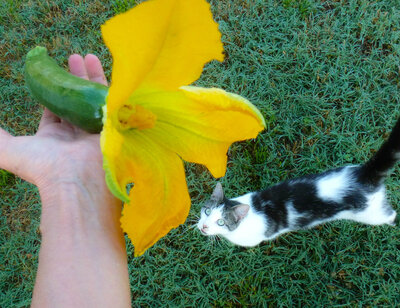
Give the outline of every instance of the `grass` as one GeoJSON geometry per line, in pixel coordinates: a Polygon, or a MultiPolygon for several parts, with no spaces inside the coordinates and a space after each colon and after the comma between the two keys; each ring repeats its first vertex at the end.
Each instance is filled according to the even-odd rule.
{"type": "MultiPolygon", "coordinates": [[[[247,97],[259,107],[268,122],[268,129],[255,140],[238,143],[230,148],[227,174],[222,180],[228,198],[265,187],[285,179],[346,164],[363,162],[379,147],[400,114],[399,92],[400,34],[400,5],[398,1],[329,0],[323,1],[211,0],[214,17],[219,22],[227,58],[223,63],[213,62],[207,65],[196,85],[220,87],[247,97]]],[[[365,226],[349,222],[335,222],[312,229],[289,234],[251,249],[236,247],[223,240],[210,241],[191,228],[203,203],[210,194],[216,182],[202,166],[186,164],[187,178],[193,205],[186,224],[172,231],[142,257],[133,259],[133,247],[127,242],[133,303],[134,307],[184,306],[209,307],[268,306],[273,307],[344,307],[394,307],[400,305],[400,245],[399,228],[365,226]]],[[[24,85],[22,71],[25,54],[36,45],[45,45],[54,58],[64,66],[70,53],[97,53],[103,62],[109,78],[111,67],[111,57],[101,40],[100,25],[108,18],[133,6],[136,1],[71,1],[10,1],[0,3],[0,125],[19,135],[35,133],[42,109],[30,97],[24,85]]],[[[0,307],[29,307],[34,282],[40,241],[38,230],[40,203],[37,191],[33,186],[6,173],[0,172],[0,307]]],[[[387,181],[389,199],[398,211],[400,198],[398,166],[387,181]]]]}

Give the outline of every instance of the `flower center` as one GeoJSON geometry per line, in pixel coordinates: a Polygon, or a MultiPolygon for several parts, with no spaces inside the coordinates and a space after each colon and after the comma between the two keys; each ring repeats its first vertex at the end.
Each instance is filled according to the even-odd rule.
{"type": "Polygon", "coordinates": [[[154,127],[157,118],[155,114],[143,107],[139,105],[125,105],[121,107],[118,113],[118,119],[120,123],[122,129],[128,129],[133,128],[141,130],[144,129],[148,129],[154,127]]]}

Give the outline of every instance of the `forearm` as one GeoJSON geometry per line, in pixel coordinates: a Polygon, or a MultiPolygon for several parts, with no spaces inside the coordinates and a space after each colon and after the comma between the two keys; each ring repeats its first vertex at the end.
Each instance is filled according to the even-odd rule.
{"type": "Polygon", "coordinates": [[[88,190],[79,183],[65,183],[52,191],[41,192],[42,202],[42,214],[41,221],[42,243],[39,256],[39,265],[32,302],[32,307],[130,307],[130,297],[129,282],[125,244],[119,221],[121,207],[120,202],[108,193],[104,193],[105,187],[98,187],[98,194],[92,195],[96,190],[92,187],[88,190]]]}

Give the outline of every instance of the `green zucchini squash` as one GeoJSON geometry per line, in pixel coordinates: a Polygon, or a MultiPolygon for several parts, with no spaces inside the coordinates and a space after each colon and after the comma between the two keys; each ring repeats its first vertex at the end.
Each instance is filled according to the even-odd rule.
{"type": "Polygon", "coordinates": [[[38,46],[27,53],[25,67],[25,81],[33,97],[40,103],[61,118],[64,119],[90,133],[99,133],[102,129],[102,121],[103,115],[102,108],[105,104],[108,88],[104,85],[80,78],[69,73],[60,67],[55,60],[48,55],[46,48],[38,46]]]}

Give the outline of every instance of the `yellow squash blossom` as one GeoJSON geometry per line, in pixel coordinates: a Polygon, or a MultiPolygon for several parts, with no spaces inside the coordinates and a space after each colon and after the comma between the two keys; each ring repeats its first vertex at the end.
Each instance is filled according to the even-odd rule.
{"type": "Polygon", "coordinates": [[[135,246],[135,256],[141,255],[160,238],[186,220],[190,206],[190,202],[182,159],[205,165],[216,178],[224,176],[226,170],[227,150],[233,142],[255,137],[266,126],[263,117],[253,105],[242,97],[214,88],[210,89],[188,86],[200,77],[204,64],[214,59],[223,61],[223,49],[218,24],[213,21],[209,5],[205,0],[149,0],[138,5],[134,8],[107,21],[102,27],[102,35],[113,57],[112,80],[104,113],[104,127],[100,137],[107,183],[112,193],[125,202],[121,220],[122,227],[135,246]],[[127,192],[127,185],[133,183],[133,187],[127,192]]]}

